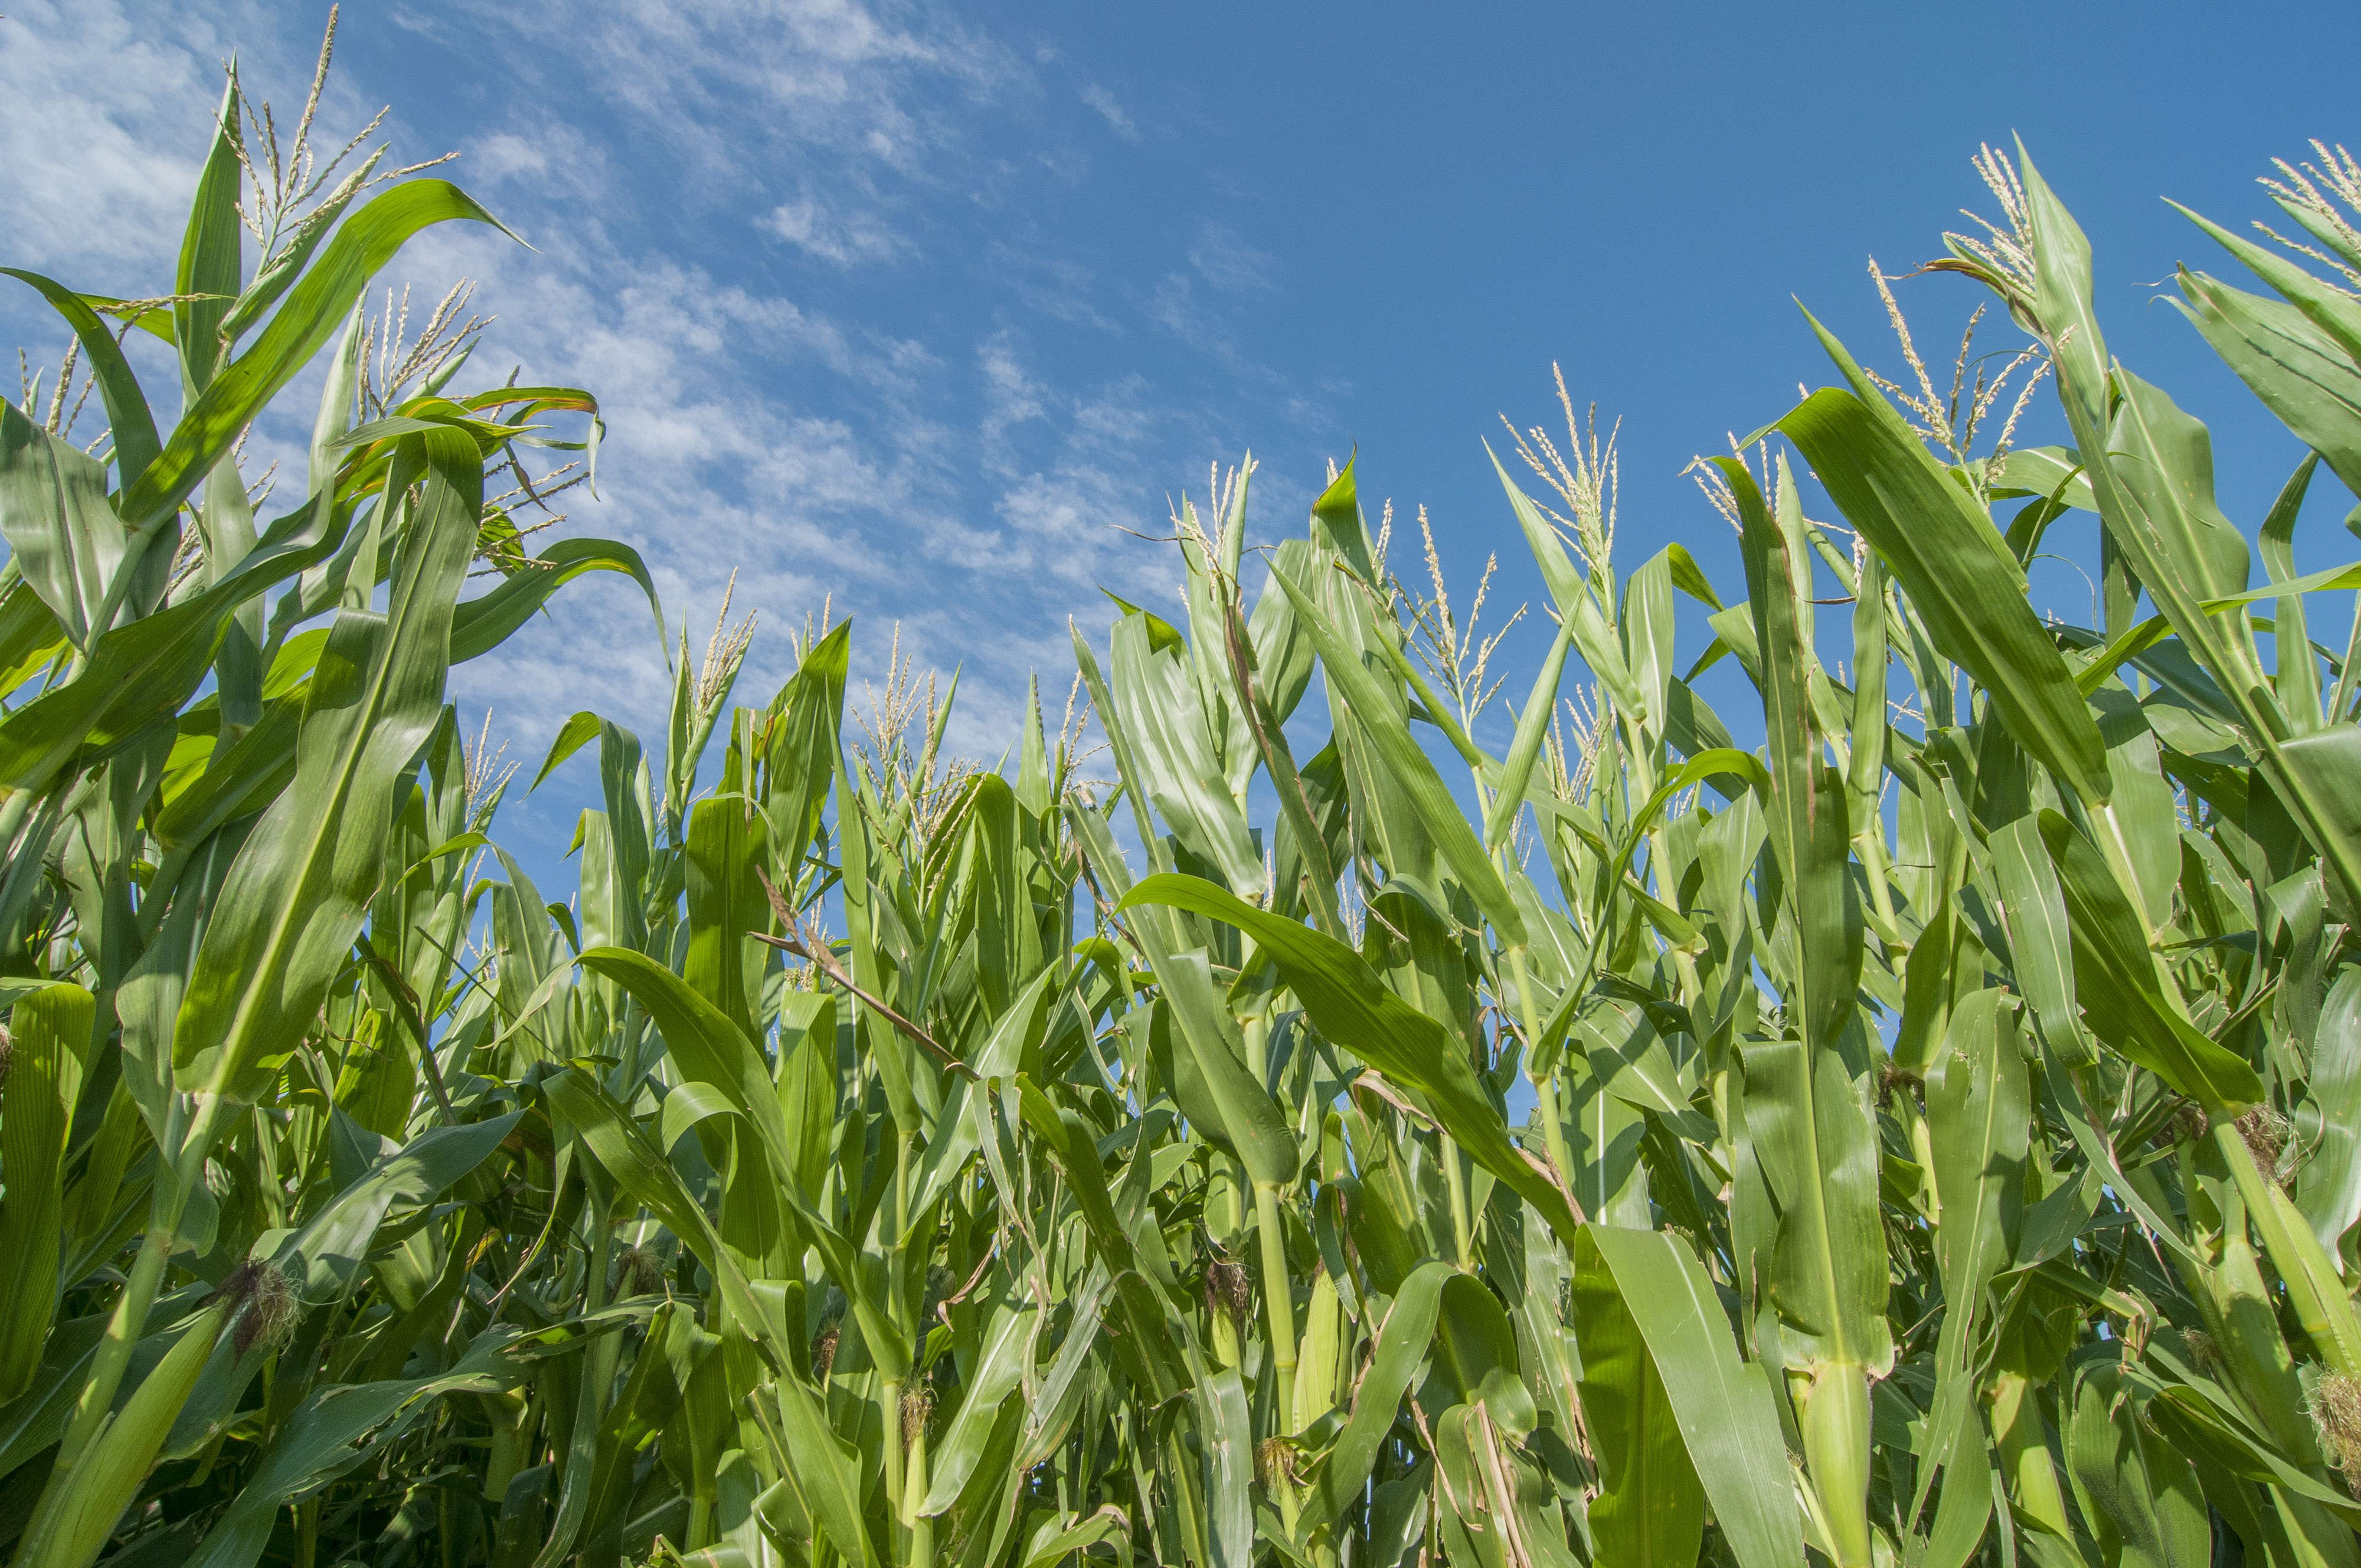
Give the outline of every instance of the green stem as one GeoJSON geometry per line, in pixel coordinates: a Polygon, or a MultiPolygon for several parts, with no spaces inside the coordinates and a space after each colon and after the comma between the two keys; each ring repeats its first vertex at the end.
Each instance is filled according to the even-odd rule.
{"type": "Polygon", "coordinates": [[[1883,825],[1881,821],[1872,823],[1855,837],[1855,844],[1862,857],[1865,878],[1871,893],[1872,907],[1880,924],[1879,936],[1892,940],[1901,930],[1889,887],[1889,858],[1886,851],[1883,825]]]}
{"type": "Polygon", "coordinates": [[[1537,1097],[1536,1116],[1542,1121],[1547,1154],[1553,1168],[1558,1173],[1560,1184],[1570,1195],[1573,1190],[1573,1168],[1564,1133],[1558,1091],[1559,1076],[1554,1068],[1550,1073],[1532,1079],[1537,1097]]]}
{"type": "Polygon", "coordinates": [[[888,1499],[901,1499],[904,1494],[905,1454],[901,1431],[903,1385],[899,1379],[884,1378],[882,1383],[885,1431],[884,1453],[884,1475],[885,1495],[888,1499]]]}
{"type": "Polygon", "coordinates": [[[910,1442],[901,1508],[902,1521],[908,1529],[906,1568],[930,1568],[933,1557],[933,1519],[921,1512],[928,1488],[928,1460],[927,1436],[923,1420],[910,1442]]]}
{"type": "Polygon", "coordinates": [[[526,1435],[533,1406],[522,1393],[513,1390],[478,1396],[491,1428],[482,1495],[496,1509],[503,1502],[509,1483],[523,1466],[526,1435]]]}
{"type": "Polygon", "coordinates": [[[1828,1363],[1808,1373],[1791,1373],[1798,1389],[1797,1412],[1807,1470],[1822,1507],[1833,1560],[1838,1568],[1871,1568],[1873,1548],[1866,1505],[1872,1462],[1870,1398],[1866,1369],[1856,1364],[1828,1363]]]}
{"type": "Polygon", "coordinates": [[[62,1478],[99,1432],[155,1300],[172,1242],[172,1228],[150,1226],[92,1365],[72,1418],[60,1449],[52,1474],[62,1478]]]}
{"type": "Polygon", "coordinates": [[[1287,1264],[1279,1190],[1275,1184],[1256,1183],[1255,1192],[1261,1255],[1263,1291],[1271,1340],[1271,1375],[1281,1435],[1294,1434],[1294,1386],[1297,1354],[1291,1285],[1287,1264]]]}
{"type": "Polygon", "coordinates": [[[1456,1263],[1461,1269],[1473,1272],[1472,1226],[1464,1166],[1455,1141],[1446,1134],[1437,1133],[1439,1141],[1453,1226],[1456,1263]]]}
{"type": "MultiPolygon", "coordinates": [[[[92,1365],[51,1473],[51,1487],[59,1484],[97,1435],[113,1403],[158,1294],[190,1193],[202,1179],[205,1158],[222,1117],[222,1100],[205,1100],[181,1139],[171,1175],[159,1180],[152,1198],[149,1226],[92,1365]]],[[[168,1118],[167,1146],[183,1113],[177,1101],[168,1118]]]]}
{"type": "Polygon", "coordinates": [[[1542,1121],[1548,1155],[1560,1186],[1570,1194],[1573,1190],[1573,1173],[1558,1117],[1554,1071],[1544,1075],[1532,1074],[1532,1058],[1542,1044],[1543,1032],[1530,980],[1524,947],[1509,948],[1505,956],[1516,998],[1519,1025],[1524,1038],[1528,1075],[1537,1091],[1537,1114],[1542,1121]]]}
{"type": "Polygon", "coordinates": [[[2211,1132],[2245,1202],[2248,1216],[2286,1288],[2297,1319],[2331,1370],[2346,1377],[2361,1377],[2361,1321],[2318,1240],[2277,1186],[2264,1179],[2235,1124],[2215,1123],[2211,1132]]]}
{"type": "Polygon", "coordinates": [[[910,1164],[912,1135],[908,1131],[896,1129],[895,1234],[899,1234],[910,1223],[908,1214],[910,1164]]]}

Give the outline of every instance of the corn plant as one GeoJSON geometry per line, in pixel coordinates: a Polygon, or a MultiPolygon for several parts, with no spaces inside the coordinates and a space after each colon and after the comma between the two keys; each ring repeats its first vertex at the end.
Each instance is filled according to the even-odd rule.
{"type": "MultiPolygon", "coordinates": [[[[177,1475],[213,1471],[225,1443],[259,1439],[291,1481],[445,1389],[503,1390],[535,1352],[512,1328],[426,1376],[363,1382],[274,1369],[315,1311],[350,1295],[376,1236],[419,1231],[428,1202],[480,1167],[514,1122],[463,1113],[434,1072],[428,1029],[466,925],[465,856],[496,804],[469,773],[443,692],[450,664],[491,652],[567,578],[600,567],[647,576],[625,547],[576,540],[528,559],[496,488],[549,446],[547,416],[597,411],[583,391],[511,385],[455,396],[471,334],[444,313],[419,342],[368,332],[362,293],[409,236],[437,222],[495,220],[454,184],[313,152],[319,82],[290,142],[230,78],[170,288],[148,300],[97,297],[11,269],[62,317],[74,342],[49,395],[0,406],[0,665],[14,703],[0,718],[0,973],[10,1012],[1,1225],[10,1255],[0,1355],[14,1562],[83,1568],[177,1475]],[[263,523],[256,511],[279,488],[241,472],[245,436],[324,349],[327,369],[295,506],[263,523]],[[170,345],[182,411],[162,432],[124,341],[137,330],[170,345]],[[345,1074],[371,1082],[368,1121],[402,1135],[395,1144],[335,1106],[345,1074]],[[72,418],[94,386],[107,428],[89,447],[69,440],[72,418]],[[356,1039],[359,992],[412,1030],[356,1039]],[[432,1090],[437,1123],[411,1135],[412,1058],[432,1090]],[[461,603],[477,562],[502,580],[461,603]]],[[[272,1519],[267,1478],[214,1549],[236,1557],[272,1519]]]]}
{"type": "Polygon", "coordinates": [[[1741,578],[1717,585],[1680,544],[1619,561],[1615,444],[1565,398],[1565,436],[1512,430],[1504,504],[1546,587],[1538,666],[1505,672],[1509,618],[1392,567],[1390,514],[1371,529],[1350,466],[1331,476],[1301,536],[1250,549],[1251,460],[1179,510],[1176,614],[1122,605],[1103,642],[1075,629],[1076,690],[1053,728],[1037,690],[998,769],[950,751],[952,698],[889,652],[884,688],[851,698],[852,629],[807,622],[780,691],[736,701],[752,622],[678,641],[661,745],[592,710],[565,722],[529,787],[596,757],[560,900],[494,840],[510,771],[462,735],[444,685],[584,570],[645,571],[616,543],[523,544],[588,392],[509,385],[455,394],[475,336],[458,292],[419,332],[362,293],[417,228],[490,216],[443,181],[322,163],[230,82],[169,295],[113,301],[23,272],[74,335],[58,380],[0,408],[0,1004],[8,1008],[0,1160],[0,1544],[18,1568],[708,1564],[712,1568],[1055,1568],[1071,1560],[1268,1568],[2321,1564],[2360,1566],[2361,973],[2348,948],[2361,873],[2355,656],[2312,644],[2306,608],[2361,572],[2295,573],[2292,535],[2320,465],[2361,493],[2361,165],[2327,148],[2270,184],[2298,241],[2200,225],[2270,292],[2182,272],[2183,311],[2308,454],[2252,536],[2217,505],[2205,428],[2105,353],[2083,236],[2025,156],[1980,159],[2001,214],[1934,263],[1989,287],[2031,342],[2003,373],[1930,374],[1896,312],[1908,383],[1879,378],[1823,331],[1836,379],[1697,474],[1737,540],[1741,578]],[[299,505],[271,523],[240,439],[324,355],[299,505]],[[2095,538],[2094,626],[2043,619],[2026,565],[2095,538]],[[125,345],[140,330],[170,345],[184,408],[161,435],[125,345]],[[2014,444],[2046,382],[2073,444],[2014,444]],[[109,428],[93,448],[67,439],[92,388],[109,428]]]}

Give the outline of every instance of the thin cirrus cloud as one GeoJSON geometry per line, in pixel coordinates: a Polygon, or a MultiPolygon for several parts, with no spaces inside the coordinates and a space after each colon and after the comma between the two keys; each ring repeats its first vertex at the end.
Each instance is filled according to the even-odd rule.
{"type": "Polygon", "coordinates": [[[813,192],[779,204],[761,223],[765,229],[817,258],[845,267],[892,260],[910,248],[910,242],[890,226],[884,215],[870,205],[845,205],[813,192]]]}
{"type": "MultiPolygon", "coordinates": [[[[390,97],[396,157],[459,149],[450,171],[533,248],[479,227],[446,225],[412,244],[388,277],[434,297],[456,276],[478,279],[477,307],[494,314],[477,366],[595,390],[607,421],[596,495],[572,490],[561,531],[622,538],[645,555],[663,596],[675,652],[685,623],[699,644],[735,572],[735,611],[762,614],[741,697],[758,701],[792,670],[789,635],[822,607],[858,618],[855,684],[881,675],[891,626],[920,663],[961,669],[966,745],[996,755],[1036,669],[1053,699],[1066,685],[1065,619],[1104,620],[1101,584],[1151,600],[1174,574],[1165,551],[1140,537],[1169,532],[1168,506],[1232,445],[1225,414],[1167,389],[1181,370],[1264,386],[1268,415],[1316,427],[1319,408],[1273,397],[1240,345],[1236,311],[1284,285],[1275,260],[1212,215],[1174,214],[1163,276],[1129,269],[1075,234],[1063,206],[1151,135],[1105,84],[1073,78],[1053,51],[1005,40],[934,6],[830,0],[761,5],[576,4],[489,13],[415,1],[373,16],[347,10],[325,125],[341,137],[390,97]]],[[[297,104],[325,9],[35,0],[7,19],[0,85],[21,107],[0,125],[0,209],[11,214],[10,261],[66,272],[82,288],[158,292],[168,273],[224,55],[237,49],[250,92],[297,104]]],[[[460,669],[453,689],[533,757],[567,712],[590,707],[658,734],[671,678],[645,605],[618,577],[574,585],[489,667],[460,669]]],[[[59,334],[17,297],[0,316],[37,353],[59,334]]]]}
{"type": "Polygon", "coordinates": [[[1101,115],[1118,136],[1134,142],[1140,140],[1140,131],[1129,113],[1113,93],[1103,84],[1093,82],[1082,87],[1079,95],[1082,102],[1101,115]]]}

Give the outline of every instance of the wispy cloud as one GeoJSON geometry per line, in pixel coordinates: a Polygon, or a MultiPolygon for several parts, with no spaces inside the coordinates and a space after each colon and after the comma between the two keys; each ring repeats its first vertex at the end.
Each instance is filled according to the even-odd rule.
{"type": "Polygon", "coordinates": [[[1131,115],[1110,90],[1096,82],[1091,82],[1082,87],[1079,95],[1083,103],[1100,114],[1117,135],[1126,140],[1136,142],[1140,139],[1140,133],[1131,115]]]}
{"type": "Polygon", "coordinates": [[[541,75],[561,61],[568,83],[626,110],[691,177],[759,181],[777,150],[823,148],[915,175],[926,173],[928,160],[961,144],[965,116],[1004,96],[1034,92],[1031,69],[1005,48],[942,10],[903,5],[865,5],[850,0],[618,0],[511,9],[501,17],[534,45],[541,75]]]}
{"type": "Polygon", "coordinates": [[[0,24],[0,196],[9,264],[72,272],[92,291],[127,282],[176,244],[204,144],[205,127],[221,94],[220,64],[247,38],[249,65],[265,66],[280,51],[277,24],[257,6],[235,5],[206,13],[178,7],[129,6],[117,0],[27,0],[0,24]]]}
{"type": "Polygon", "coordinates": [[[1024,310],[1060,322],[1119,334],[1123,324],[1106,312],[1096,296],[1097,279],[1093,269],[1068,255],[1059,254],[1042,236],[1026,236],[1016,239],[1004,235],[988,242],[984,259],[997,280],[1007,286],[1024,310]]]}
{"type": "MultiPolygon", "coordinates": [[[[1103,620],[1100,584],[1154,598],[1170,562],[1137,534],[1164,532],[1167,498],[1232,440],[1196,389],[1143,367],[1160,323],[1229,389],[1274,385],[1237,347],[1238,312],[1280,287],[1277,263],[1229,225],[1183,217],[1181,263],[1160,281],[1112,275],[1057,204],[1092,175],[1091,147],[1140,129],[1115,94],[1043,52],[1022,54],[947,9],[902,0],[605,0],[483,13],[407,0],[389,34],[464,50],[492,91],[405,104],[401,76],[346,34],[338,102],[397,100],[397,147],[464,148],[455,174],[536,248],[467,225],[432,232],[404,252],[388,276],[433,291],[466,274],[498,316],[475,367],[596,391],[608,427],[596,499],[577,489],[565,531],[623,539],[647,558],[673,628],[708,622],[733,569],[739,603],[763,615],[741,689],[752,699],[789,674],[786,632],[824,600],[863,620],[855,676],[881,674],[889,623],[920,661],[963,666],[961,744],[994,751],[1037,668],[1062,691],[1067,614],[1103,620]]],[[[0,28],[26,30],[0,48],[0,100],[25,106],[0,122],[0,207],[10,218],[9,251],[91,288],[145,291],[166,277],[223,58],[235,43],[257,83],[298,90],[318,35],[274,9],[236,4],[192,19],[168,0],[32,0],[0,28]]],[[[651,733],[660,725],[670,680],[642,602],[620,577],[575,583],[492,661],[456,672],[453,689],[533,751],[568,712],[592,707],[651,733]]],[[[37,318],[0,302],[0,323],[21,333],[37,318]]]]}
{"type": "Polygon", "coordinates": [[[761,223],[761,226],[818,258],[843,267],[890,260],[909,247],[908,242],[894,231],[875,208],[834,203],[812,192],[779,204],[761,223]]]}
{"type": "Polygon", "coordinates": [[[1251,246],[1228,226],[1209,218],[1201,223],[1197,237],[1186,255],[1192,269],[1211,287],[1224,293],[1241,294],[1264,291],[1272,287],[1277,274],[1276,258],[1251,246]]]}
{"type": "Polygon", "coordinates": [[[1006,439],[1013,428],[1044,416],[1044,393],[1023,363],[1011,330],[1004,328],[980,344],[977,356],[984,390],[984,414],[981,428],[985,463],[996,472],[1008,472],[1006,439]]]}
{"type": "Polygon", "coordinates": [[[1170,270],[1158,279],[1145,306],[1150,318],[1185,344],[1218,360],[1234,373],[1268,380],[1270,374],[1242,353],[1237,343],[1238,307],[1246,299],[1275,288],[1279,268],[1276,258],[1248,244],[1227,225],[1211,218],[1202,220],[1185,253],[1188,268],[1170,270]]]}

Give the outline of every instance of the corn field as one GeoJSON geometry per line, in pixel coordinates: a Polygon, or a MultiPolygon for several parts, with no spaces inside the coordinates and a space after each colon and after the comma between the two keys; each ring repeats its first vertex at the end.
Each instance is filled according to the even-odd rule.
{"type": "Polygon", "coordinates": [[[1180,617],[1122,604],[1106,641],[1075,631],[1079,695],[1053,728],[1037,696],[999,771],[952,755],[949,701],[907,669],[848,715],[851,627],[808,623],[775,696],[735,701],[747,635],[720,627],[701,662],[654,611],[676,678],[662,744],[580,712],[532,780],[595,748],[601,799],[576,832],[578,884],[553,901],[494,837],[509,773],[461,730],[445,685],[587,571],[652,579],[623,544],[528,540],[597,457],[592,394],[468,378],[477,324],[456,293],[418,328],[371,281],[423,228],[496,220],[448,181],[289,143],[231,79],[169,291],[118,301],[16,269],[71,333],[57,378],[0,405],[0,1545],[15,1567],[1051,1568],[1075,1561],[1191,1568],[2361,1568],[2361,673],[2306,630],[2319,595],[2361,587],[2361,565],[2298,576],[2292,535],[2319,467],[2361,492],[2361,166],[2336,148],[2266,183],[2295,242],[2192,220],[2262,291],[2181,269],[2181,313],[2308,454],[2258,525],[2219,510],[2207,429],[2106,351],[2084,236],[2023,152],[1979,160],[1998,212],[1930,265],[1976,280],[2031,344],[1998,374],[1882,378],[1820,330],[1835,380],[1697,473],[1738,538],[1744,581],[1715,584],[1680,544],[1620,562],[1612,435],[1514,433],[1499,479],[1547,593],[1538,671],[1497,672],[1500,637],[1422,567],[1398,576],[1345,468],[1284,543],[1248,548],[1249,461],[1179,510],[1180,617]],[[244,440],[306,370],[325,376],[298,473],[249,474],[244,440]],[[2061,550],[2094,560],[2096,626],[2039,614],[2026,567],[2061,550]],[[128,349],[177,365],[182,411],[161,429],[128,349]],[[2051,398],[2072,444],[2012,443],[2051,398]],[[93,389],[105,433],[72,437],[93,389]]]}

